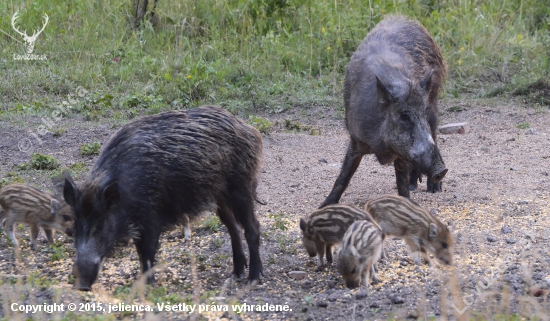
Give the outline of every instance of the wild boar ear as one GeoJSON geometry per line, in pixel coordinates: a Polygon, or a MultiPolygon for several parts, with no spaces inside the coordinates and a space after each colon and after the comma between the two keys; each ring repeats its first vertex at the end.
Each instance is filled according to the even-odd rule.
{"type": "Polygon", "coordinates": [[[59,203],[54,197],[53,199],[52,197],[50,206],[51,212],[52,216],[53,215],[59,211],[60,204],[59,203]]]}
{"type": "Polygon", "coordinates": [[[424,91],[428,92],[430,89],[433,72],[434,72],[433,69],[432,69],[427,72],[425,77],[421,80],[420,85],[420,86],[424,91]]]}
{"type": "Polygon", "coordinates": [[[114,181],[104,188],[104,189],[102,193],[102,201],[106,203],[107,208],[109,208],[117,204],[120,200],[120,194],[119,190],[118,183],[117,181],[114,181]]]}
{"type": "Polygon", "coordinates": [[[430,229],[429,238],[434,238],[436,237],[438,233],[438,229],[436,224],[434,223],[430,223],[430,229]]]}
{"type": "Polygon", "coordinates": [[[306,230],[306,223],[304,219],[302,218],[301,217],[299,225],[301,230],[304,231],[306,230]]]}
{"type": "Polygon", "coordinates": [[[387,103],[391,100],[392,96],[388,87],[379,77],[380,76],[376,75],[377,89],[377,91],[382,103],[387,103]]]}
{"type": "Polygon", "coordinates": [[[76,195],[78,190],[76,186],[74,184],[70,176],[66,176],[63,191],[63,195],[65,200],[70,206],[74,207],[76,203],[76,195]]]}

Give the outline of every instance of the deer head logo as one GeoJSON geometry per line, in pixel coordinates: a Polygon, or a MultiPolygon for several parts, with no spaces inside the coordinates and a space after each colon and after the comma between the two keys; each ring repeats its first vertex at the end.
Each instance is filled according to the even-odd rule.
{"type": "Polygon", "coordinates": [[[16,12],[13,16],[11,22],[13,28],[17,33],[21,35],[26,43],[26,50],[28,54],[32,53],[34,49],[34,45],[37,39],[37,38],[42,32],[45,28],[49,21],[49,18],[47,14],[44,14],[43,19],[44,17],[44,22],[43,27],[39,31],[35,30],[32,36],[28,36],[26,33],[26,29],[24,32],[20,32],[16,26],[15,23],[18,17],[18,11],[16,11],[16,12]]]}

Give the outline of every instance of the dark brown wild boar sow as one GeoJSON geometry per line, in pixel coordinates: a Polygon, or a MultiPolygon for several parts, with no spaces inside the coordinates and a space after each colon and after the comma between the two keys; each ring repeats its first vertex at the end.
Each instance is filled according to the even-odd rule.
{"type": "Polygon", "coordinates": [[[446,76],[446,65],[439,49],[426,30],[418,23],[401,16],[388,16],[370,32],[353,55],[346,69],[344,84],[344,98],[346,125],[350,136],[350,140],[340,173],[329,195],[321,206],[337,203],[348,185],[364,154],[375,154],[380,164],[394,164],[399,195],[409,198],[409,189],[416,188],[418,179],[425,173],[428,177],[428,191],[433,192],[441,191],[441,182],[447,171],[436,142],[436,136],[438,117],[438,96],[442,83],[446,76]]]}
{"type": "MultiPolygon", "coordinates": [[[[119,240],[133,239],[139,256],[142,274],[153,267],[161,233],[165,228],[188,223],[187,217],[192,218],[207,210],[216,210],[220,219],[228,229],[231,239],[233,254],[233,275],[240,278],[245,274],[246,258],[242,248],[239,225],[243,227],[250,255],[249,274],[249,283],[256,284],[263,269],[259,255],[260,225],[254,214],[254,204],[258,172],[262,155],[262,136],[257,130],[220,108],[212,106],[205,106],[187,111],[172,111],[141,118],[126,125],[116,133],[102,151],[84,183],[78,188],[68,176],[65,181],[64,196],[75,212],[75,239],[76,255],[74,265],[75,287],[81,290],[90,290],[98,275],[102,261],[119,240]]],[[[152,283],[154,279],[149,275],[148,282],[152,283]]]]}
{"type": "Polygon", "coordinates": [[[3,211],[5,218],[3,221],[3,227],[14,246],[19,246],[19,242],[15,236],[15,227],[16,223],[25,223],[30,226],[31,238],[31,249],[36,251],[36,240],[39,233],[39,229],[42,228],[50,244],[54,242],[53,237],[56,230],[62,231],[71,237],[74,220],[72,210],[63,200],[59,200],[49,194],[27,185],[21,184],[13,184],[5,187],[0,190],[0,207],[3,211]]]}
{"type": "Polygon", "coordinates": [[[318,256],[318,265],[317,270],[321,270],[324,266],[323,254],[326,254],[328,265],[331,265],[333,260],[332,253],[332,247],[342,242],[343,237],[350,225],[359,220],[368,220],[376,224],[368,213],[352,205],[337,204],[333,204],[317,210],[313,212],[305,219],[300,219],[300,228],[302,231],[302,241],[304,246],[310,257],[318,256]]]}
{"type": "Polygon", "coordinates": [[[412,254],[416,264],[420,264],[420,256],[422,255],[427,262],[430,262],[427,251],[431,252],[440,262],[447,265],[451,265],[453,261],[453,252],[454,240],[447,226],[426,210],[413,201],[404,197],[393,195],[383,195],[366,202],[365,209],[380,226],[384,235],[393,235],[404,239],[412,254]]]}

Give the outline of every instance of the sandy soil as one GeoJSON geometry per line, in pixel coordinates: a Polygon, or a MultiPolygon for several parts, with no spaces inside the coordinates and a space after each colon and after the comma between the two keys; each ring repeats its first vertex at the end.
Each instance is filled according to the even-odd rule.
{"type": "MultiPolygon", "coordinates": [[[[468,121],[471,129],[468,134],[440,135],[437,140],[449,170],[444,182],[442,194],[428,194],[424,184],[410,196],[450,226],[456,240],[454,268],[415,266],[402,240],[392,239],[386,243],[388,258],[378,266],[381,282],[366,289],[347,290],[334,265],[324,272],[315,272],[315,259],[310,259],[302,248],[298,220],[315,210],[328,194],[338,174],[348,139],[340,111],[318,107],[298,110],[278,115],[259,115],[278,123],[272,132],[264,137],[264,159],[258,192],[259,199],[268,204],[255,207],[262,226],[261,256],[265,267],[261,285],[246,290],[246,280],[230,281],[232,267],[231,244],[225,227],[220,226],[217,232],[200,223],[195,224],[191,241],[185,244],[179,229],[168,231],[163,237],[158,255],[159,267],[156,297],[139,290],[139,265],[136,253],[132,246],[120,247],[106,261],[92,292],[83,294],[72,290],[68,280],[74,252],[70,238],[58,235],[58,244],[64,244],[65,258],[53,262],[43,236],[37,253],[30,251],[27,227],[20,233],[21,255],[17,264],[14,249],[8,245],[5,237],[0,237],[0,272],[2,276],[0,317],[14,317],[7,302],[78,302],[127,303],[186,302],[192,304],[271,304],[286,305],[291,312],[205,312],[201,314],[181,312],[146,314],[154,319],[285,319],[314,320],[413,318],[459,319],[477,315],[516,313],[526,317],[549,318],[548,290],[550,286],[550,223],[550,115],[547,110],[526,108],[520,101],[480,100],[452,100],[441,103],[441,124],[468,121]],[[33,271],[59,282],[48,286],[37,285],[28,280],[11,286],[9,276],[29,274],[33,271]],[[283,124],[286,118],[321,130],[321,135],[308,135],[309,130],[286,130],[283,124]],[[289,271],[306,271],[306,279],[296,280],[288,276],[289,271]],[[518,129],[517,124],[530,124],[528,129],[518,129]]],[[[81,157],[78,150],[82,144],[94,141],[105,143],[120,124],[69,119],[55,125],[67,131],[59,137],[44,135],[42,146],[33,141],[31,151],[54,156],[66,165],[84,162],[90,167],[96,157],[81,157]]],[[[41,120],[34,117],[23,117],[0,124],[0,178],[14,171],[27,183],[43,189],[52,189],[47,173],[40,171],[16,171],[13,165],[29,161],[29,154],[19,151],[18,142],[36,128],[41,120]]],[[[393,167],[379,165],[373,155],[365,157],[340,202],[362,206],[369,198],[386,193],[397,194],[393,167]]],[[[142,317],[144,313],[114,313],[111,317],[142,317]]]]}

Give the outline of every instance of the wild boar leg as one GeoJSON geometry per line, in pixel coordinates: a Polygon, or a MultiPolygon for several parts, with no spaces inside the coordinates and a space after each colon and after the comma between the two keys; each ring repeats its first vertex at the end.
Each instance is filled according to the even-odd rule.
{"type": "Polygon", "coordinates": [[[369,273],[371,270],[371,266],[365,266],[362,275],[362,285],[368,289],[369,285],[369,273]]]}
{"type": "Polygon", "coordinates": [[[411,239],[407,238],[406,237],[405,242],[409,248],[410,251],[412,256],[413,256],[413,260],[416,265],[422,265],[420,256],[422,251],[421,246],[418,241],[411,239]]]}
{"type": "Polygon", "coordinates": [[[254,210],[253,206],[254,202],[254,194],[243,190],[233,189],[235,192],[233,197],[228,198],[232,200],[230,205],[234,216],[239,224],[244,228],[245,236],[249,250],[250,259],[249,272],[249,277],[248,284],[255,285],[259,282],[260,273],[263,273],[262,269],[262,265],[259,253],[260,235],[260,224],[254,214],[254,210]]]}
{"type": "Polygon", "coordinates": [[[31,248],[34,252],[36,249],[36,242],[39,232],[39,228],[37,224],[30,224],[30,228],[31,244],[31,248]]]}
{"type": "Polygon", "coordinates": [[[242,248],[242,244],[239,230],[232,212],[228,209],[226,205],[222,203],[218,203],[218,208],[217,213],[219,217],[222,222],[227,228],[231,238],[231,242],[232,246],[234,267],[232,277],[237,278],[241,278],[244,276],[244,272],[246,264],[246,258],[244,252],[242,248]]]}
{"type": "Polygon", "coordinates": [[[184,237],[184,242],[188,242],[190,240],[191,234],[190,225],[190,221],[188,215],[184,215],[183,219],[181,220],[183,221],[182,226],[182,233],[184,237]]]}
{"type": "Polygon", "coordinates": [[[424,259],[425,261],[428,265],[432,265],[431,259],[430,259],[425,247],[423,246],[421,246],[421,255],[424,259]]]}
{"type": "Polygon", "coordinates": [[[320,271],[323,270],[324,265],[324,261],[323,257],[325,252],[325,245],[323,242],[317,241],[316,240],[315,244],[317,252],[318,260],[317,268],[316,271],[320,271]]]}
{"type": "Polygon", "coordinates": [[[53,244],[54,242],[53,236],[54,236],[55,231],[49,228],[45,228],[45,226],[43,229],[49,244],[53,244]]]}
{"type": "Polygon", "coordinates": [[[370,278],[373,284],[377,283],[379,282],[379,278],[377,276],[377,270],[378,270],[377,266],[377,262],[375,262],[371,265],[370,270],[371,272],[370,277],[370,278]]]}
{"type": "Polygon", "coordinates": [[[4,231],[5,229],[7,235],[10,239],[15,248],[19,246],[19,244],[15,236],[15,222],[10,218],[14,216],[14,214],[9,212],[8,212],[6,216],[8,217],[4,220],[4,231]]]}
{"type": "MultiPolygon", "coordinates": [[[[429,113],[428,121],[431,131],[433,140],[437,145],[437,123],[438,121],[437,116],[437,112],[429,113]]],[[[427,177],[427,192],[432,193],[437,193],[442,191],[442,181],[435,183],[431,177],[427,177]]],[[[437,111],[437,97],[434,97],[434,102],[431,103],[432,106],[430,108],[435,111],[437,111]]]]}
{"type": "Polygon", "coordinates": [[[331,265],[333,261],[332,250],[332,244],[326,243],[325,246],[325,253],[327,261],[327,265],[329,266],[331,265]]]}
{"type": "Polygon", "coordinates": [[[349,184],[351,179],[358,167],[364,154],[360,153],[357,149],[357,143],[351,140],[348,147],[342,166],[340,173],[329,195],[319,208],[321,208],[327,205],[334,204],[338,203],[343,193],[349,184]]]}
{"type": "Polygon", "coordinates": [[[403,159],[397,159],[394,161],[394,165],[396,177],[396,182],[398,191],[398,195],[408,198],[410,198],[409,189],[410,180],[409,179],[409,170],[410,170],[408,165],[403,159]]]}
{"type": "MultiPolygon", "coordinates": [[[[158,248],[160,233],[158,229],[147,229],[142,231],[139,239],[134,239],[134,243],[139,256],[142,274],[144,274],[155,265],[155,255],[158,248]]],[[[147,284],[154,284],[154,274],[150,274],[146,279],[147,284]]]]}
{"type": "Polygon", "coordinates": [[[418,187],[418,182],[422,182],[422,176],[421,172],[417,169],[416,168],[412,168],[409,175],[410,177],[410,183],[409,190],[412,191],[416,190],[418,187]]]}

